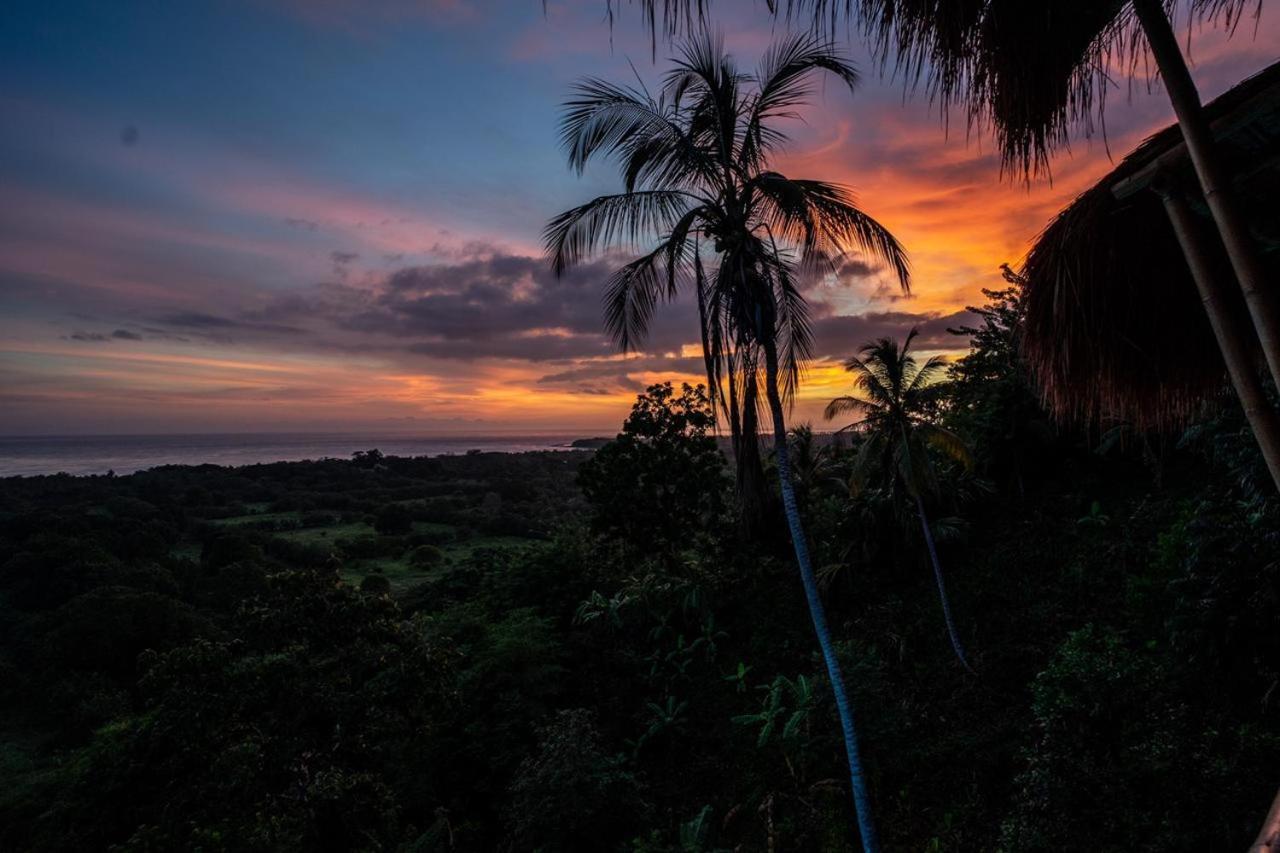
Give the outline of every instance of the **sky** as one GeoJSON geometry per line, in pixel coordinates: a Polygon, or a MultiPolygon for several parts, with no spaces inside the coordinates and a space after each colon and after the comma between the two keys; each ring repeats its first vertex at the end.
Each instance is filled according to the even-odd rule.
{"type": "MultiPolygon", "coordinates": [[[[424,433],[615,432],[636,393],[655,380],[698,380],[696,315],[686,300],[662,307],[644,348],[622,355],[602,332],[601,283],[618,258],[599,257],[557,280],[541,252],[540,232],[551,215],[620,187],[608,164],[571,173],[556,140],[559,108],[574,82],[587,74],[621,82],[659,80],[671,49],[659,44],[655,61],[636,10],[618,2],[612,29],[600,0],[487,0],[221,0],[214,2],[9,0],[0,17],[0,435],[367,430],[424,433]]],[[[1118,77],[1108,102],[1106,139],[1081,140],[1053,163],[1052,179],[1024,184],[1002,176],[989,140],[941,122],[937,107],[879,74],[857,34],[840,43],[864,73],[855,94],[829,84],[796,124],[780,172],[850,185],[863,208],[899,237],[912,257],[913,287],[909,297],[865,258],[849,257],[842,273],[810,285],[817,347],[792,419],[819,423],[824,401],[849,390],[839,363],[867,339],[920,327],[922,349],[959,355],[966,343],[949,332],[999,279],[1000,263],[1017,263],[1052,215],[1145,137],[1173,119],[1159,82],[1118,77]]],[[[1192,72],[1206,100],[1280,57],[1280,16],[1265,13],[1256,28],[1191,34],[1192,72]]],[[[783,29],[753,0],[717,0],[712,10],[732,52],[747,68],[783,29]]]]}

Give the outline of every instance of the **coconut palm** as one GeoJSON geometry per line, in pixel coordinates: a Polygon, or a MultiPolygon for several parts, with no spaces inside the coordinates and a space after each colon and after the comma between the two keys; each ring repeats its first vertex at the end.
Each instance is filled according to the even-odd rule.
{"type": "Polygon", "coordinates": [[[852,427],[863,434],[863,441],[855,457],[850,482],[851,492],[859,492],[878,471],[890,478],[890,490],[902,488],[913,501],[933,570],[948,634],[957,658],[967,671],[973,672],[968,662],[953,619],[943,573],[926,510],[926,498],[937,493],[937,477],[928,451],[932,448],[968,468],[972,467],[971,453],[960,438],[934,421],[940,387],[935,382],[947,368],[941,356],[933,356],[920,365],[909,350],[919,331],[913,328],[901,345],[886,337],[865,344],[857,355],[845,361],[845,369],[854,376],[853,384],[859,396],[838,396],[828,404],[823,415],[829,420],[850,413],[859,417],[852,427]]]}
{"type": "Polygon", "coordinates": [[[808,506],[813,497],[819,493],[823,485],[836,480],[834,459],[831,446],[816,438],[810,424],[802,424],[790,429],[788,441],[793,484],[797,491],[798,501],[802,508],[808,506]]]}
{"type": "Polygon", "coordinates": [[[561,137],[571,166],[580,171],[594,158],[614,157],[622,169],[623,192],[600,197],[555,217],[546,228],[546,244],[553,268],[560,273],[593,252],[645,245],[649,249],[620,267],[605,284],[605,320],[608,331],[624,350],[641,345],[658,303],[689,289],[697,302],[706,374],[720,411],[727,414],[738,458],[757,452],[756,409],[762,393],[771,416],[783,505],[811,616],[827,668],[842,725],[863,849],[877,849],[852,713],[837,662],[795,498],[787,446],[786,412],[811,349],[811,331],[799,276],[823,272],[838,254],[855,249],[886,265],[906,290],[910,276],[905,251],[885,228],[861,211],[846,188],[822,181],[793,179],[771,169],[771,160],[788,139],[778,125],[808,99],[816,72],[825,72],[852,89],[858,79],[854,68],[828,43],[811,36],[794,36],[772,46],[754,74],[740,71],[718,37],[705,34],[685,44],[657,95],[591,78],[580,83],[565,108],[561,137]]]}

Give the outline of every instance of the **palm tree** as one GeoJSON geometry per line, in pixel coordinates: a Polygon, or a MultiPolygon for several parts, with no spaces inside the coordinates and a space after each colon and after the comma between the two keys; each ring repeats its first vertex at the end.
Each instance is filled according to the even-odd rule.
{"type": "Polygon", "coordinates": [[[754,75],[740,71],[718,37],[704,34],[683,46],[658,95],[593,79],[582,81],[565,107],[561,136],[571,166],[580,172],[594,157],[614,157],[621,167],[624,192],[600,197],[555,217],[546,228],[546,245],[554,270],[560,273],[593,252],[648,244],[653,248],[620,267],[606,283],[605,326],[624,351],[641,344],[658,302],[691,288],[700,313],[700,335],[709,387],[728,418],[739,460],[759,451],[755,432],[763,369],[763,394],[771,415],[783,505],[811,616],[831,682],[843,732],[863,850],[878,849],[858,747],[855,726],[814,575],[793,488],[785,416],[811,348],[811,331],[799,276],[829,270],[833,257],[854,248],[889,266],[905,290],[910,276],[905,251],[886,229],[859,209],[847,188],[826,182],[788,178],[769,167],[788,136],[776,126],[808,99],[814,74],[825,71],[852,89],[858,79],[854,68],[828,43],[810,35],[782,39],[767,52],[754,75]]]}
{"type": "Polygon", "coordinates": [[[843,414],[855,413],[860,418],[852,425],[865,436],[854,460],[850,484],[852,492],[860,491],[878,468],[889,477],[892,491],[901,485],[913,501],[932,566],[950,641],[960,663],[972,673],[953,619],[942,570],[926,510],[925,498],[937,492],[937,478],[929,453],[930,447],[971,469],[972,458],[962,439],[933,421],[940,387],[933,382],[947,369],[943,358],[935,355],[919,365],[909,349],[919,330],[912,328],[901,346],[887,336],[865,344],[856,356],[845,361],[845,369],[854,375],[854,386],[861,396],[841,396],[830,401],[823,415],[829,420],[843,414]]]}
{"type": "Polygon", "coordinates": [[[788,436],[793,485],[797,490],[798,502],[804,509],[827,481],[835,481],[832,448],[816,439],[811,424],[801,424],[791,429],[788,436]]]}

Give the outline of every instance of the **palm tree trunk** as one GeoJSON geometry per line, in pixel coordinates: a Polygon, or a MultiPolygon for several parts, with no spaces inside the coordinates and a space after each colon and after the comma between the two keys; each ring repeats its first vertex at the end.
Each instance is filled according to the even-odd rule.
{"type": "Polygon", "coordinates": [[[946,626],[953,649],[963,667],[972,674],[977,675],[968,662],[954,622],[945,585],[943,574],[935,543],[925,510],[923,497],[917,493],[916,498],[917,509],[924,537],[934,573],[946,626]]]}
{"type": "Polygon", "coordinates": [[[1256,246],[1249,235],[1247,224],[1241,213],[1194,83],[1161,0],[1132,0],[1134,9],[1165,84],[1208,207],[1215,222],[1244,296],[1273,380],[1280,386],[1280,300],[1274,287],[1269,288],[1256,246]]]}
{"type": "Polygon", "coordinates": [[[812,567],[805,534],[797,506],[792,482],[784,410],[778,388],[778,363],[776,346],[770,339],[765,342],[766,368],[766,392],[773,420],[775,450],[784,509],[811,617],[827,670],[842,728],[856,815],[864,853],[878,853],[879,845],[872,814],[870,800],[862,766],[852,706],[848,699],[827,623],[825,611],[812,567]]]}
{"type": "Polygon", "coordinates": [[[1202,237],[1193,216],[1180,192],[1174,186],[1164,183],[1152,185],[1160,195],[1189,266],[1227,368],[1230,379],[1275,485],[1280,491],[1280,416],[1267,400],[1246,343],[1252,337],[1235,316],[1223,303],[1222,287],[1208,263],[1202,237]]]}
{"type": "Polygon", "coordinates": [[[767,503],[767,492],[760,445],[758,421],[758,384],[753,374],[744,384],[743,390],[741,435],[738,449],[736,482],[738,486],[744,527],[748,536],[753,537],[761,529],[767,503]]]}

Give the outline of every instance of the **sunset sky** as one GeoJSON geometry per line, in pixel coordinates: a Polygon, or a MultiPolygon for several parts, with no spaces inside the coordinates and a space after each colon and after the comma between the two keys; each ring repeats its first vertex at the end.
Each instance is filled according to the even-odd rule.
{"type": "MultiPolygon", "coordinates": [[[[540,253],[540,232],[550,215],[619,186],[605,166],[575,177],[556,144],[557,109],[575,78],[590,74],[625,82],[635,70],[650,83],[661,75],[635,11],[621,7],[611,36],[602,0],[541,3],[537,0],[222,0],[218,2],[16,2],[0,12],[0,432],[10,434],[350,430],[483,433],[616,430],[637,390],[659,378],[697,378],[695,313],[681,302],[664,308],[645,352],[620,356],[601,333],[600,285],[611,259],[589,264],[556,281],[540,253]]],[[[951,351],[965,344],[945,332],[986,287],[1000,286],[999,264],[1019,261],[1031,238],[1067,200],[1111,167],[1102,141],[1082,142],[1054,163],[1054,181],[1024,186],[1001,177],[988,140],[944,130],[935,107],[877,75],[856,35],[845,46],[865,74],[856,96],[832,86],[799,125],[782,172],[848,183],[866,210],[897,234],[912,255],[915,292],[905,299],[881,272],[853,262],[849,275],[813,286],[818,354],[802,392],[797,419],[815,419],[823,401],[846,390],[837,361],[870,337],[920,326],[926,348],[951,351]]],[[[1217,31],[1192,35],[1193,72],[1207,99],[1280,57],[1280,15],[1265,16],[1228,41],[1217,31]]],[[[1107,115],[1109,151],[1117,158],[1172,117],[1163,92],[1118,78],[1107,115]]],[[[732,50],[749,68],[777,30],[759,2],[720,0],[713,6],[732,50]]]]}

